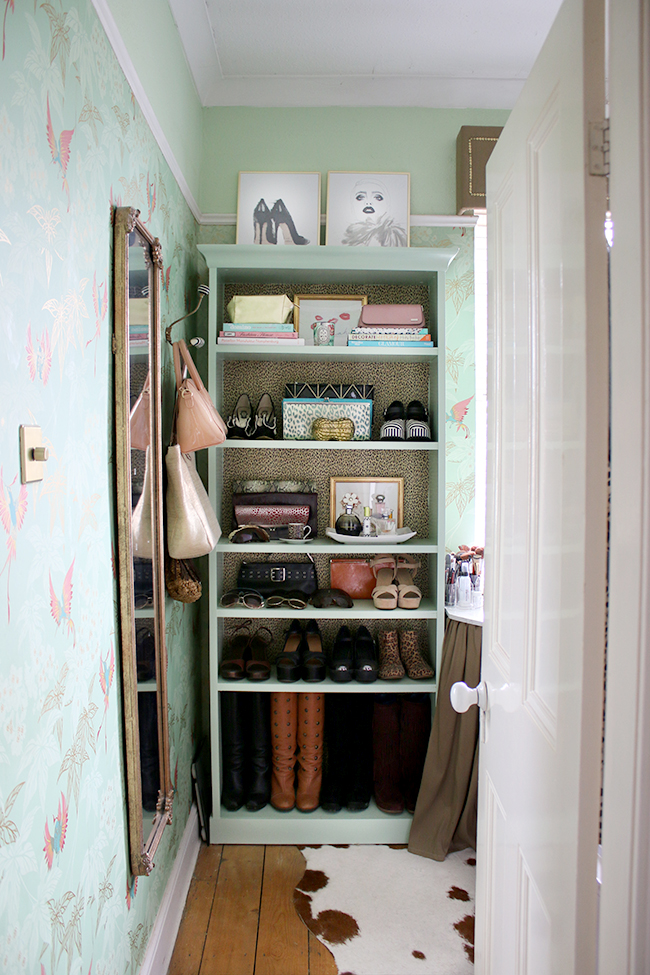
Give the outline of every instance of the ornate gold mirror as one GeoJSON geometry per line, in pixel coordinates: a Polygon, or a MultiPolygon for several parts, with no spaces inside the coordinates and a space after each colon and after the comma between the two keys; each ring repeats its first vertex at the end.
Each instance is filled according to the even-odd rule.
{"type": "Polygon", "coordinates": [[[138,220],[139,211],[125,206],[114,210],[114,329],[113,348],[115,355],[115,450],[121,655],[128,812],[131,866],[134,875],[149,874],[154,865],[153,857],[166,825],[171,821],[173,790],[171,781],[167,713],[167,659],[165,639],[161,404],[161,362],[160,295],[162,263],[160,244],[138,220]]]}

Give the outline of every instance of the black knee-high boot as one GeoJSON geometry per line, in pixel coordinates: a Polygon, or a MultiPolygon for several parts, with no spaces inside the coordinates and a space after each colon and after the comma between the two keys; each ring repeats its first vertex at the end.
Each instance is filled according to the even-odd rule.
{"type": "Polygon", "coordinates": [[[323,764],[323,779],[320,797],[320,805],[323,810],[329,812],[338,812],[347,803],[347,753],[351,745],[348,735],[345,706],[348,695],[334,693],[325,695],[325,748],[323,764]]]}
{"type": "Polygon", "coordinates": [[[249,698],[248,743],[247,763],[248,775],[248,789],[246,807],[249,811],[259,811],[270,801],[272,764],[271,755],[270,720],[270,694],[262,692],[252,692],[242,696],[249,698]]]}
{"type": "Polygon", "coordinates": [[[401,703],[400,728],[400,758],[402,774],[402,787],[405,805],[408,812],[414,812],[421,781],[429,741],[431,726],[431,700],[429,694],[412,694],[403,696],[401,703]]]}
{"type": "Polygon", "coordinates": [[[372,730],[373,714],[373,700],[370,694],[344,695],[347,719],[344,723],[349,732],[348,745],[347,784],[346,806],[349,811],[361,811],[368,808],[373,791],[373,734],[372,730]]]}
{"type": "Polygon", "coordinates": [[[249,709],[247,700],[249,693],[221,692],[220,699],[222,743],[222,780],[221,803],[228,811],[236,811],[244,804],[246,797],[245,762],[247,730],[249,709]]]}

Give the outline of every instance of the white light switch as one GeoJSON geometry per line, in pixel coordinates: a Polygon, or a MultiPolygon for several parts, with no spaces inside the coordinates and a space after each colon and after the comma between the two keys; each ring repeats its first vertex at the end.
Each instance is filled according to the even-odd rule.
{"type": "Polygon", "coordinates": [[[48,449],[42,445],[42,432],[40,427],[34,426],[21,425],[19,429],[20,443],[21,484],[43,480],[45,463],[49,455],[48,449]]]}

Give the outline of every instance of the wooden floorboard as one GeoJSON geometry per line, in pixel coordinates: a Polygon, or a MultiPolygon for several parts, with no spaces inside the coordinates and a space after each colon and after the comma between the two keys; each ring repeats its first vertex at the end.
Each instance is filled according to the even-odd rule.
{"type": "Polygon", "coordinates": [[[305,861],[298,848],[293,846],[202,846],[197,860],[174,950],[167,975],[338,975],[332,955],[305,926],[296,913],[293,903],[293,892],[305,869],[305,861]]]}
{"type": "Polygon", "coordinates": [[[293,903],[293,890],[305,871],[305,860],[295,846],[267,846],[266,851],[255,975],[309,975],[308,930],[298,916],[293,903]]]}
{"type": "Polygon", "coordinates": [[[254,975],[260,905],[260,898],[264,861],[264,846],[227,845],[223,848],[218,878],[200,971],[200,975],[254,975]]]}

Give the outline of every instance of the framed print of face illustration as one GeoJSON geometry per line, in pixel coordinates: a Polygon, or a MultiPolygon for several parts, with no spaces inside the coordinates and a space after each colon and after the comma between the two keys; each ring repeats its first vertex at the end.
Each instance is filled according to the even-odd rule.
{"type": "Polygon", "coordinates": [[[320,173],[239,172],[236,244],[287,245],[320,245],[320,173]]]}
{"type": "Polygon", "coordinates": [[[409,245],[410,213],[410,175],[406,173],[354,173],[329,171],[328,176],[326,245],[404,247],[409,245]]]}

